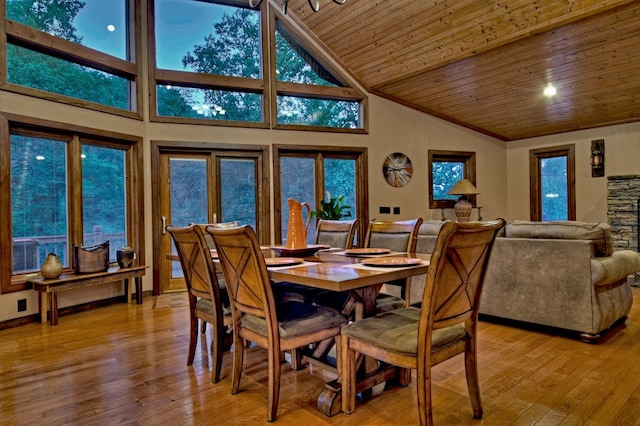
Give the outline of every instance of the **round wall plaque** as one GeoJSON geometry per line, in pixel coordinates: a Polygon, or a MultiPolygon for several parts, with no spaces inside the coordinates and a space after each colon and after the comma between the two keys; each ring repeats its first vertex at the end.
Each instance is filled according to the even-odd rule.
{"type": "Polygon", "coordinates": [[[413,167],[410,159],[403,153],[396,152],[387,156],[383,164],[383,174],[388,184],[394,187],[402,187],[409,183],[413,173],[413,167]]]}

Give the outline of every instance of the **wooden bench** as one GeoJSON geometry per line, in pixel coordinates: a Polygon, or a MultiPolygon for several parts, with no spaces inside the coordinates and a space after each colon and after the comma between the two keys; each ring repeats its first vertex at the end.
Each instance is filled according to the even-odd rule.
{"type": "Polygon", "coordinates": [[[142,304],[142,282],[141,277],[145,275],[145,271],[149,266],[133,266],[126,268],[116,267],[110,267],[107,271],[102,272],[81,274],[69,273],[64,273],[59,277],[54,279],[34,278],[26,280],[27,284],[31,284],[34,290],[39,291],[39,310],[42,324],[47,323],[47,309],[49,312],[49,321],[50,325],[57,325],[58,321],[58,308],[57,293],[89,286],[104,284],[117,281],[124,281],[124,296],[127,302],[132,302],[132,287],[128,281],[133,278],[135,280],[136,294],[136,300],[137,304],[142,304]]]}

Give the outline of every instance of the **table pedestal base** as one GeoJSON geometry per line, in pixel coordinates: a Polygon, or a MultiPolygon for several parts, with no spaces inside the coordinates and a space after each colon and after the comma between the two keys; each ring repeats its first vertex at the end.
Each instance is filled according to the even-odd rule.
{"type": "MultiPolygon", "coordinates": [[[[317,410],[329,417],[333,416],[341,412],[341,384],[338,379],[325,384],[317,400],[317,410]]],[[[356,384],[356,393],[362,393],[365,398],[372,395],[371,389],[378,384],[391,381],[397,382],[400,373],[397,367],[389,366],[359,379],[356,384]]]]}

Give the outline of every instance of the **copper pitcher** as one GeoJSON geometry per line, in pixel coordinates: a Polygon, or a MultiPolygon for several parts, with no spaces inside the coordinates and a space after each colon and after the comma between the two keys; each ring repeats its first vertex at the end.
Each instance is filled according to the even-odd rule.
{"type": "Polygon", "coordinates": [[[307,247],[307,233],[311,217],[311,208],[309,204],[305,202],[301,203],[292,198],[288,198],[289,212],[289,218],[287,234],[286,247],[290,249],[298,249],[307,247]],[[305,207],[307,214],[306,223],[303,223],[303,218],[302,211],[305,207]]]}

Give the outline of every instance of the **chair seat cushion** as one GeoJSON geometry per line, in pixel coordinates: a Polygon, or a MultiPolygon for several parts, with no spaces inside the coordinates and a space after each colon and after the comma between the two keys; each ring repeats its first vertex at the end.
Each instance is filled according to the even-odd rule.
{"type": "MultiPolygon", "coordinates": [[[[408,355],[417,355],[418,326],[420,309],[416,308],[403,308],[380,314],[377,316],[356,321],[342,328],[342,334],[385,349],[408,355]]],[[[460,323],[446,328],[433,330],[432,339],[432,347],[437,348],[460,339],[466,335],[465,329],[460,323]]]]}
{"type": "MultiPolygon", "coordinates": [[[[213,310],[212,305],[212,301],[208,299],[199,298],[196,303],[196,310],[198,310],[212,314],[213,310]]],[[[222,306],[223,315],[231,315],[231,309],[228,300],[228,296],[225,290],[225,297],[222,297],[223,301],[222,306]],[[226,304],[225,302],[226,299],[226,304]]],[[[223,291],[220,291],[221,295],[222,295],[223,291]]]]}
{"type": "Polygon", "coordinates": [[[384,293],[379,293],[376,298],[376,308],[378,313],[387,312],[397,309],[405,308],[405,300],[399,297],[392,295],[384,293]]]}
{"type": "MultiPolygon", "coordinates": [[[[341,315],[333,310],[321,307],[295,301],[283,302],[277,306],[277,317],[279,324],[279,332],[281,338],[289,338],[312,333],[346,324],[347,320],[341,315]]],[[[242,318],[242,326],[262,335],[266,335],[266,320],[246,313],[242,318]]]]}

